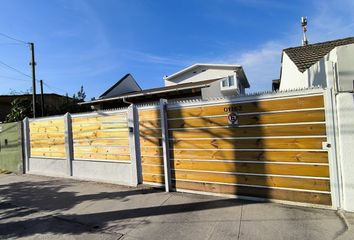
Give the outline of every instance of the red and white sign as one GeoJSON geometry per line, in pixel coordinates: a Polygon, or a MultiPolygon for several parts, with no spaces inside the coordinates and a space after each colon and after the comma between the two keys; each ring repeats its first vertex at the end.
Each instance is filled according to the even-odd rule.
{"type": "Polygon", "coordinates": [[[228,121],[229,125],[235,126],[239,124],[239,119],[237,113],[233,112],[229,112],[231,113],[228,113],[228,121]]]}

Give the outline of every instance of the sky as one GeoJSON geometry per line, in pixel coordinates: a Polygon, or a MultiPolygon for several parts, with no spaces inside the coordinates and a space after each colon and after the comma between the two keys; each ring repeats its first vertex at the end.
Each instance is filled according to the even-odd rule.
{"type": "Polygon", "coordinates": [[[301,16],[308,16],[308,42],[313,43],[347,37],[354,36],[354,1],[348,0],[328,1],[295,0],[289,1],[261,0],[94,0],[1,0],[0,31],[0,94],[7,94],[14,90],[18,92],[30,90],[31,82],[30,54],[28,45],[2,36],[4,34],[26,42],[35,42],[36,69],[37,79],[43,79],[45,92],[72,95],[83,85],[87,95],[87,100],[100,95],[127,73],[131,73],[143,89],[163,86],[163,76],[172,74],[195,63],[216,63],[239,64],[243,66],[251,86],[248,92],[271,90],[271,80],[279,78],[282,49],[301,45],[302,34],[300,24],[301,16]]]}

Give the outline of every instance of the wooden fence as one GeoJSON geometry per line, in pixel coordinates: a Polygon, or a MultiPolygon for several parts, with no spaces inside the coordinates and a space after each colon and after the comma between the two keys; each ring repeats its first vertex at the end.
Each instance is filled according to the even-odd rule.
{"type": "Polygon", "coordinates": [[[331,205],[333,201],[333,180],[329,150],[323,146],[332,141],[328,139],[328,121],[326,117],[324,91],[319,90],[279,94],[258,97],[254,96],[208,101],[177,102],[164,105],[162,100],[160,104],[139,106],[116,112],[103,112],[95,114],[80,114],[65,118],[31,120],[29,125],[30,153],[31,158],[66,159],[68,168],[74,168],[74,174],[80,170],[88,174],[95,174],[103,165],[91,165],[91,170],[85,165],[78,162],[100,162],[129,163],[129,168],[123,165],[113,171],[115,165],[105,165],[100,177],[119,175],[123,178],[131,178],[146,184],[165,186],[167,191],[173,189],[179,191],[234,195],[255,198],[270,199],[310,204],[331,205]]]}
{"type": "Polygon", "coordinates": [[[328,157],[327,150],[322,150],[322,143],[326,141],[326,129],[323,94],[312,96],[289,97],[280,99],[254,100],[237,103],[224,103],[210,105],[202,104],[189,107],[171,107],[167,110],[169,131],[171,164],[171,175],[174,188],[207,192],[248,196],[318,204],[331,205],[328,157]],[[237,123],[230,124],[229,116],[237,118],[237,123]]]}
{"type": "Polygon", "coordinates": [[[121,113],[111,114],[107,113],[103,115],[89,116],[76,115],[72,119],[73,151],[74,153],[74,159],[85,159],[108,160],[130,161],[129,135],[128,132],[127,115],[126,111],[121,113]]]}

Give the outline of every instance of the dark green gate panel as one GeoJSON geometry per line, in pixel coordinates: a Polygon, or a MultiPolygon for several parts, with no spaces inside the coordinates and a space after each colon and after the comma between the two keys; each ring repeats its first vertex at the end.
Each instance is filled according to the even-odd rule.
{"type": "Polygon", "coordinates": [[[8,123],[0,124],[0,169],[17,173],[23,173],[23,166],[22,143],[22,133],[21,122],[16,122],[14,123],[8,123]]]}

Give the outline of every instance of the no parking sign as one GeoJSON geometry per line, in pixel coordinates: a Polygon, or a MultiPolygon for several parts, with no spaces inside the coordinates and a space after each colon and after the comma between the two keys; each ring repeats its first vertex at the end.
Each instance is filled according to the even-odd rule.
{"type": "Polygon", "coordinates": [[[229,112],[231,113],[228,113],[228,121],[229,125],[234,126],[240,125],[239,124],[239,119],[237,113],[233,112],[229,112]]]}

